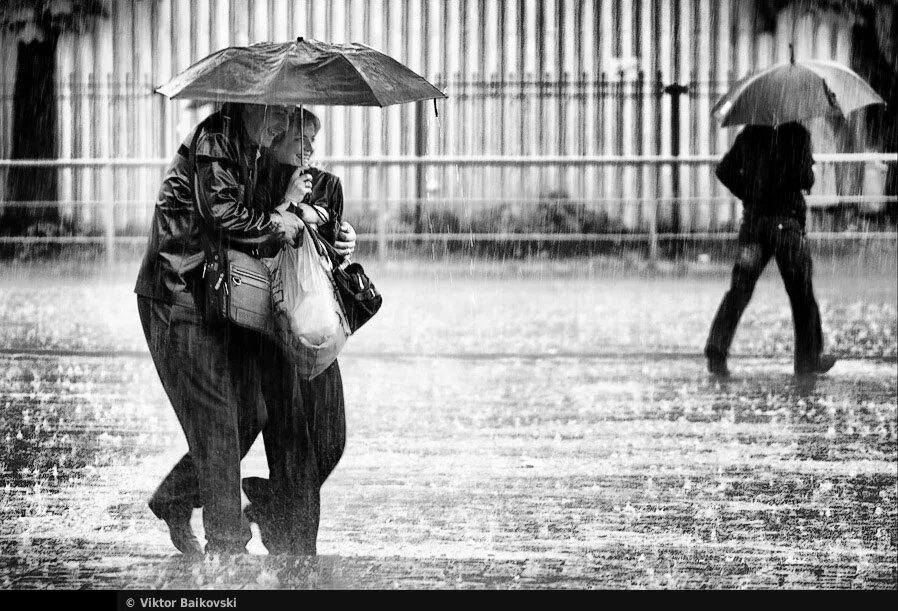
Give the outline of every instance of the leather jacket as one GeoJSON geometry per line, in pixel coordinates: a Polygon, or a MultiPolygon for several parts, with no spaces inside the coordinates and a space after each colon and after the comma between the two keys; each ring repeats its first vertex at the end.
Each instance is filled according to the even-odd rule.
{"type": "Polygon", "coordinates": [[[136,294],[172,303],[172,294],[190,290],[202,267],[204,255],[200,232],[204,226],[216,246],[235,248],[249,252],[263,245],[276,241],[277,228],[271,219],[270,210],[254,201],[254,185],[260,153],[245,131],[238,108],[227,103],[221,110],[207,118],[193,131],[202,130],[197,139],[196,155],[197,197],[193,197],[190,176],[189,150],[194,133],[187,137],[167,169],[158,196],[151,224],[147,249],[138,274],[135,290],[136,294]]]}

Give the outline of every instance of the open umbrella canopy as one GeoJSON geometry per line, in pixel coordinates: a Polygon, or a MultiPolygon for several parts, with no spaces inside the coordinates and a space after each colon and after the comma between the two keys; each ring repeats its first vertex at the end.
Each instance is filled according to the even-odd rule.
{"type": "Polygon", "coordinates": [[[884,103],[883,99],[859,76],[849,68],[836,62],[820,61],[809,61],[797,63],[793,60],[761,71],[749,76],[738,83],[714,105],[713,112],[720,118],[723,126],[746,124],[777,126],[784,123],[831,115],[845,115],[864,106],[884,103]]]}
{"type": "Polygon", "coordinates": [[[230,47],[216,52],[195,63],[155,91],[170,97],[208,102],[233,102],[287,106],[300,104],[342,106],[383,106],[447,97],[422,77],[391,57],[362,44],[331,44],[309,39],[299,38],[290,43],[260,43],[245,47],[230,47]]]}

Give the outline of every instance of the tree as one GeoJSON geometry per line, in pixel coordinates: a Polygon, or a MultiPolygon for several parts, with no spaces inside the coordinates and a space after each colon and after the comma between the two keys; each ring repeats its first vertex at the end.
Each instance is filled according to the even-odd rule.
{"type": "MultiPolygon", "coordinates": [[[[0,27],[16,34],[18,41],[17,63],[13,93],[11,159],[34,159],[53,158],[57,157],[56,134],[56,47],[60,33],[68,31],[83,31],[96,19],[110,16],[108,2],[100,0],[8,0],[0,5],[0,27]]],[[[7,176],[6,202],[52,201],[57,199],[56,169],[51,168],[11,168],[7,176]]],[[[32,207],[12,203],[0,207],[0,231],[7,235],[20,235],[35,231],[35,227],[58,227],[60,213],[56,207],[32,207]]]]}

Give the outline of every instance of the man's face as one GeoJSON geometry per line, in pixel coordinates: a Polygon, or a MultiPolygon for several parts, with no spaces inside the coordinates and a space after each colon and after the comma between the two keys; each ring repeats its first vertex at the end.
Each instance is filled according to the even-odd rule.
{"type": "Polygon", "coordinates": [[[300,167],[307,166],[314,151],[314,144],[316,136],[315,124],[307,120],[301,136],[298,121],[291,122],[291,126],[287,131],[283,140],[273,147],[274,156],[281,163],[300,167]]]}
{"type": "Polygon", "coordinates": [[[288,108],[280,106],[246,105],[243,112],[248,134],[255,143],[263,147],[269,147],[273,139],[285,132],[289,126],[289,112],[288,108]]]}

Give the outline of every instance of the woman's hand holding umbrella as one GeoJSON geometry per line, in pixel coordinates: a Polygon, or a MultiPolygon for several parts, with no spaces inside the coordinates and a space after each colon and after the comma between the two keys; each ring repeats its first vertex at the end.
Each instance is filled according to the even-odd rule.
{"type": "MultiPolygon", "coordinates": [[[[301,203],[312,188],[312,178],[306,167],[299,167],[294,170],[284,196],[284,201],[276,210],[286,212],[291,205],[295,205],[300,218],[308,224],[317,225],[328,220],[329,216],[326,209],[301,203]]],[[[355,250],[357,235],[350,223],[343,221],[340,226],[334,246],[337,253],[342,256],[349,258],[355,250]]]]}
{"type": "Polygon", "coordinates": [[[294,245],[303,225],[303,221],[312,222],[302,211],[303,205],[299,204],[312,189],[311,176],[305,168],[297,168],[294,172],[286,191],[282,203],[278,205],[272,215],[272,221],[284,228],[281,237],[282,244],[294,245]]]}
{"type": "Polygon", "coordinates": [[[307,168],[303,167],[297,167],[294,171],[291,177],[284,195],[284,202],[287,203],[291,202],[298,206],[312,189],[312,177],[307,168]]]}

